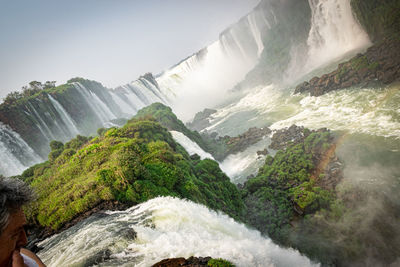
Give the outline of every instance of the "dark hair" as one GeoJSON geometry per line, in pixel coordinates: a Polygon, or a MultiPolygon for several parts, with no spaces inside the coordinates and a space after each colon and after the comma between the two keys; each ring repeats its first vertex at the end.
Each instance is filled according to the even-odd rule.
{"type": "Polygon", "coordinates": [[[0,175],[0,235],[4,230],[8,224],[10,214],[11,214],[21,207],[34,199],[34,195],[32,190],[22,181],[18,179],[14,178],[5,178],[0,175]]]}

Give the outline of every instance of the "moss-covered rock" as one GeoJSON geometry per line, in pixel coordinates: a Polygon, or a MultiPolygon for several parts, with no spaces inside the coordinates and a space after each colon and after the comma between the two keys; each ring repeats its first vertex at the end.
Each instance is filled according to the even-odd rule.
{"type": "Polygon", "coordinates": [[[256,177],[249,179],[242,188],[242,196],[247,208],[246,221],[281,244],[291,245],[289,237],[293,229],[290,224],[297,218],[301,218],[308,214],[313,214],[319,210],[328,208],[334,199],[334,187],[327,187],[324,180],[332,178],[324,175],[329,173],[329,162],[338,160],[332,153],[334,139],[328,130],[324,129],[313,131],[299,127],[293,126],[288,129],[282,130],[274,134],[272,146],[279,149],[274,157],[268,156],[263,167],[259,171],[256,177]]]}
{"type": "Polygon", "coordinates": [[[184,134],[193,141],[197,143],[202,149],[208,152],[211,151],[200,135],[197,131],[192,131],[187,128],[182,121],[178,119],[176,115],[173,113],[171,108],[160,103],[154,103],[138,111],[138,112],[133,119],[153,118],[170,131],[172,130],[180,132],[184,134]]]}
{"type": "Polygon", "coordinates": [[[47,163],[34,166],[24,172],[22,176],[37,191],[38,199],[27,212],[29,220],[38,225],[58,229],[78,216],[107,201],[116,201],[130,205],[134,205],[158,196],[173,196],[190,199],[216,210],[221,210],[233,217],[239,219],[242,215],[244,208],[238,189],[230,182],[228,177],[220,170],[218,164],[211,160],[191,159],[184,149],[174,141],[170,133],[155,120],[147,119],[133,119],[120,129],[113,128],[108,130],[104,135],[90,140],[80,137],[67,143],[62,147],[58,142],[52,142],[56,155],[51,156],[51,164],[47,163]]]}

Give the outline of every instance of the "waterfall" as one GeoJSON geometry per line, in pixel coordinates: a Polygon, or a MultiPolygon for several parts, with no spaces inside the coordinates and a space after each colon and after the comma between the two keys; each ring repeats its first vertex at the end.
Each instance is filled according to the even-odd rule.
{"type": "Polygon", "coordinates": [[[309,57],[321,57],[320,61],[329,61],[333,57],[364,46],[370,44],[369,38],[353,16],[352,10],[350,5],[350,1],[346,0],[332,0],[328,1],[316,0],[308,0],[312,11],[311,28],[307,42],[309,46],[309,57]]]}
{"type": "Polygon", "coordinates": [[[76,126],[72,119],[58,101],[55,100],[51,95],[47,95],[50,100],[60,116],[63,122],[67,127],[71,135],[71,136],[75,136],[79,134],[79,131],[76,126]]]}
{"type": "Polygon", "coordinates": [[[7,126],[0,122],[0,174],[7,176],[17,175],[22,173],[22,171],[31,165],[39,162],[41,159],[18,134],[13,131],[7,126]]]}
{"type": "Polygon", "coordinates": [[[136,106],[133,102],[129,101],[129,94],[120,93],[114,92],[110,92],[111,96],[114,101],[119,107],[122,111],[122,112],[128,116],[129,119],[130,115],[135,114],[137,111],[137,104],[136,106]]]}
{"type": "Polygon", "coordinates": [[[196,55],[197,60],[191,58],[190,62],[181,63],[180,65],[166,72],[161,76],[156,79],[161,87],[168,88],[173,88],[176,97],[172,100],[171,105],[179,117],[186,120],[193,116],[195,112],[204,108],[212,106],[218,103],[226,97],[226,91],[232,88],[238,82],[243,79],[247,71],[252,67],[239,56],[237,57],[228,58],[225,53],[226,47],[225,48],[219,40],[208,47],[203,56],[196,55]],[[191,72],[184,72],[188,70],[191,72]]]}
{"type": "Polygon", "coordinates": [[[172,257],[209,256],[216,258],[223,258],[233,262],[237,266],[311,266],[315,264],[295,250],[282,248],[275,244],[268,238],[264,237],[257,231],[249,229],[226,215],[212,211],[203,206],[189,201],[168,197],[160,197],[123,211],[95,215],[63,232],[44,241],[38,245],[45,248],[39,252],[39,256],[49,267],[56,266],[86,266],[96,263],[102,266],[149,266],[163,259],[172,257]]]}
{"type": "Polygon", "coordinates": [[[149,74],[145,74],[147,75],[143,76],[129,84],[118,87],[110,93],[113,99],[118,105],[126,115],[131,116],[135,114],[140,109],[152,103],[157,102],[168,103],[167,97],[160,89],[155,81],[152,81],[153,77],[149,74]]]}
{"type": "Polygon", "coordinates": [[[155,93],[154,86],[147,82],[144,78],[141,78],[137,80],[128,85],[131,90],[138,96],[145,105],[148,105],[155,102],[166,102],[155,93]]]}
{"type": "Polygon", "coordinates": [[[72,83],[77,90],[84,98],[94,113],[98,118],[100,122],[104,124],[105,123],[111,120],[116,118],[116,117],[103,101],[100,100],[99,97],[88,89],[78,82],[74,82],[76,83],[72,83]]]}
{"type": "MultiPolygon", "coordinates": [[[[50,129],[41,117],[32,104],[28,101],[28,107],[26,107],[32,111],[34,115],[33,117],[36,119],[37,123],[35,124],[41,132],[44,137],[49,141],[54,140],[56,139],[52,133],[50,129]]],[[[31,114],[27,114],[28,116],[32,116],[31,114]]]]}
{"type": "MultiPolygon", "coordinates": [[[[168,103],[166,98],[151,74],[146,74],[130,84],[119,87],[114,90],[109,90],[97,82],[85,80],[85,86],[79,82],[75,82],[65,85],[63,92],[55,91],[55,95],[43,93],[34,98],[27,99],[9,115],[17,117],[19,121],[9,123],[20,135],[7,134],[7,140],[0,144],[3,161],[0,167],[0,173],[15,174],[37,162],[21,155],[30,155],[33,149],[37,153],[46,158],[49,151],[48,143],[52,140],[57,140],[66,142],[78,134],[88,135],[93,133],[100,127],[112,127],[117,125],[111,120],[123,117],[128,118],[136,114],[138,110],[152,103],[157,102],[168,103]],[[22,144],[26,145],[21,145],[15,150],[16,145],[9,147],[8,143],[22,144]],[[77,110],[73,115],[68,110],[77,110]],[[27,140],[32,149],[22,140],[27,140]],[[70,96],[72,99],[63,99],[70,96]],[[24,147],[28,150],[23,152],[24,147]],[[17,139],[10,142],[13,138],[17,139]],[[66,101],[59,101],[61,99],[66,101]]],[[[35,159],[39,156],[35,155],[35,159]]]]}
{"type": "Polygon", "coordinates": [[[260,30],[260,29],[257,25],[256,17],[256,13],[254,12],[249,15],[247,19],[248,19],[248,23],[250,27],[251,32],[257,45],[257,54],[259,57],[264,48],[264,45],[262,41],[262,36],[260,30]]]}
{"type": "Polygon", "coordinates": [[[177,131],[170,131],[175,141],[177,142],[184,147],[184,148],[188,153],[190,155],[196,154],[199,155],[201,159],[209,158],[214,160],[213,156],[202,149],[200,148],[198,144],[192,141],[192,140],[182,133],[177,131]]]}
{"type": "MultiPolygon", "coordinates": [[[[158,85],[155,85],[151,82],[144,78],[140,78],[139,80],[156,98],[153,97],[154,100],[155,98],[155,102],[160,102],[167,103],[167,101],[163,96],[161,92],[158,87],[158,85]]],[[[146,90],[143,91],[146,92],[146,90]]]]}
{"type": "MultiPolygon", "coordinates": [[[[309,0],[309,4],[311,9],[311,27],[307,41],[307,56],[303,60],[295,61],[300,57],[296,52],[292,54],[292,61],[287,71],[287,75],[295,78],[305,74],[323,65],[341,57],[347,53],[364,49],[371,44],[368,36],[354,17],[349,0],[309,0]]],[[[298,53],[304,53],[302,50],[298,53]]]]}
{"type": "Polygon", "coordinates": [[[272,26],[275,22],[271,11],[258,8],[246,16],[238,22],[227,29],[221,34],[218,40],[197,53],[191,56],[157,76],[156,80],[165,95],[171,96],[171,105],[178,116],[184,120],[188,120],[194,113],[207,107],[212,107],[220,103],[226,99],[226,93],[245,78],[245,76],[257,63],[260,55],[264,48],[262,40],[264,32],[272,26]]]}
{"type": "Polygon", "coordinates": [[[225,172],[230,179],[232,183],[238,184],[239,183],[244,183],[250,175],[256,175],[258,171],[263,165],[265,162],[265,156],[259,156],[256,152],[262,150],[267,147],[271,143],[270,138],[266,138],[253,145],[246,149],[245,151],[230,155],[221,162],[220,165],[221,170],[225,172]]]}

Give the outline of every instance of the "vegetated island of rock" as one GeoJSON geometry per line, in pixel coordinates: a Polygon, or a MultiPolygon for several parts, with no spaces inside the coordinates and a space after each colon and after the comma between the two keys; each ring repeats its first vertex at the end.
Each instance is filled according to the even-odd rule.
{"type": "Polygon", "coordinates": [[[181,145],[175,142],[168,130],[159,123],[156,118],[163,119],[165,124],[171,123],[170,127],[183,127],[181,131],[186,132],[188,136],[201,137],[190,131],[179,121],[167,120],[176,118],[174,114],[162,111],[171,111],[164,106],[160,111],[158,103],[147,108],[153,112],[155,116],[148,116],[140,112],[122,128],[99,129],[97,138],[78,136],[65,144],[53,140],[50,145],[51,149],[47,161],[33,166],[25,171],[20,177],[33,187],[37,193],[38,199],[26,211],[27,217],[32,228],[42,230],[42,234],[37,234],[36,239],[65,229],[96,212],[105,209],[121,209],[141,203],[158,196],[171,196],[185,198],[203,204],[212,209],[215,204],[215,210],[225,210],[222,206],[229,207],[225,212],[234,218],[241,219],[244,206],[240,198],[240,192],[224,173],[220,169],[217,162],[209,159],[202,160],[190,157],[181,145]]]}
{"type": "Polygon", "coordinates": [[[173,258],[165,259],[151,266],[154,267],[178,267],[182,266],[189,267],[234,267],[234,266],[231,262],[221,259],[213,259],[210,257],[194,257],[192,256],[187,259],[183,258],[173,258]]]}

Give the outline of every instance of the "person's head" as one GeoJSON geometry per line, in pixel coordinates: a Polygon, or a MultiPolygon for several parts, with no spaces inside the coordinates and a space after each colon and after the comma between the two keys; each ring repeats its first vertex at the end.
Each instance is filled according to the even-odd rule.
{"type": "Polygon", "coordinates": [[[11,178],[5,178],[0,175],[0,267],[7,266],[10,264],[13,251],[17,250],[26,245],[27,241],[26,234],[23,227],[26,223],[25,215],[22,210],[22,206],[33,200],[33,193],[29,187],[25,183],[20,180],[11,178]]]}

